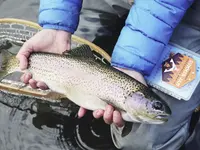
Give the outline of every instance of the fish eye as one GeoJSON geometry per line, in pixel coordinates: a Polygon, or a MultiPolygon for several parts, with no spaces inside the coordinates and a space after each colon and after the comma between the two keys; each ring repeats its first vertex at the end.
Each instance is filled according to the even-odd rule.
{"type": "Polygon", "coordinates": [[[158,110],[162,110],[163,108],[163,104],[161,102],[157,101],[153,102],[153,105],[152,105],[154,109],[158,110]]]}

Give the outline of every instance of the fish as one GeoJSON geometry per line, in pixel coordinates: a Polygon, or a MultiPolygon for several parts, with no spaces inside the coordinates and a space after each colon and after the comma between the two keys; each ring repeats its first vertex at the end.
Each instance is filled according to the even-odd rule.
{"type": "Polygon", "coordinates": [[[61,94],[77,105],[92,111],[99,109],[105,110],[105,107],[109,104],[119,111],[124,121],[151,124],[162,124],[168,121],[171,114],[171,110],[167,103],[163,100],[148,87],[125,73],[107,64],[97,61],[88,45],[84,44],[78,47],[77,47],[66,53],[60,54],[56,54],[40,52],[35,52],[30,55],[29,60],[28,68],[22,71],[19,67],[19,61],[14,56],[4,59],[2,67],[4,71],[1,73],[1,77],[16,71],[25,72],[30,72],[34,80],[45,82],[48,87],[53,91],[61,94]]]}

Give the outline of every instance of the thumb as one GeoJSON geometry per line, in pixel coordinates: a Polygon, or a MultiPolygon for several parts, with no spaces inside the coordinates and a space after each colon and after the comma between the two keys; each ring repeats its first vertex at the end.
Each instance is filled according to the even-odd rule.
{"type": "Polygon", "coordinates": [[[21,48],[16,56],[16,57],[20,62],[20,69],[23,70],[27,68],[28,66],[28,58],[30,55],[32,51],[33,53],[33,45],[28,42],[25,42],[21,48]]]}

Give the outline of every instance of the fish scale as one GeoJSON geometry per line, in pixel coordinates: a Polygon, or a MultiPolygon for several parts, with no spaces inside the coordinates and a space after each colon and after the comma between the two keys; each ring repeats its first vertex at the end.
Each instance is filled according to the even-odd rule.
{"type": "MultiPolygon", "coordinates": [[[[87,46],[81,46],[75,50],[79,53],[75,53],[73,50],[65,55],[54,54],[46,53],[32,53],[29,58],[29,62],[28,71],[32,73],[34,80],[42,81],[46,83],[50,89],[61,94],[65,95],[72,101],[78,105],[86,108],[91,110],[100,109],[98,108],[105,109],[106,104],[110,104],[120,111],[124,120],[129,121],[136,122],[155,123],[163,123],[167,121],[171,113],[170,109],[167,104],[154,93],[147,87],[143,84],[126,74],[108,65],[99,62],[95,60],[91,51],[87,46]],[[85,51],[82,53],[83,49],[85,51]]],[[[7,71],[11,73],[12,68],[18,67],[18,62],[14,59],[10,59],[7,64],[7,71]]]]}
{"type": "Polygon", "coordinates": [[[67,86],[76,85],[77,89],[80,89],[84,91],[88,91],[87,93],[96,95],[103,100],[107,100],[107,102],[114,105],[120,109],[125,110],[124,106],[125,96],[130,94],[134,92],[135,84],[134,82],[127,81],[128,79],[122,77],[119,73],[111,74],[107,74],[107,66],[101,67],[100,68],[99,64],[95,65],[90,65],[97,62],[89,61],[90,63],[86,63],[88,60],[85,62],[85,59],[76,58],[69,56],[62,56],[56,57],[55,55],[47,54],[33,54],[30,58],[30,66],[29,70],[33,75],[34,78],[42,81],[49,80],[53,80],[59,82],[66,83],[67,86]],[[80,76],[77,77],[76,74],[73,75],[67,72],[63,74],[65,77],[59,75],[66,71],[64,70],[71,70],[73,73],[77,71],[83,74],[85,71],[88,77],[86,81],[80,76]],[[121,86],[119,85],[124,83],[128,84],[121,86]],[[55,64],[50,66],[50,63],[55,64]],[[61,61],[57,61],[60,59],[61,57],[61,61]],[[128,90],[129,88],[134,90],[128,90]],[[126,93],[124,89],[127,89],[126,93]],[[99,87],[104,87],[103,89],[99,87]],[[95,78],[100,78],[98,79],[95,78]]]}
{"type": "MultiPolygon", "coordinates": [[[[76,74],[75,74],[71,76],[71,74],[66,72],[65,77],[61,76],[59,74],[59,79],[63,82],[67,82],[66,84],[70,85],[69,84],[68,82],[73,82],[73,84],[77,84],[78,88],[82,89],[87,90],[92,92],[92,94],[96,94],[100,96],[103,99],[108,99],[108,95],[110,99],[115,100],[116,96],[119,95],[118,97],[124,98],[124,96],[121,96],[122,91],[123,92],[121,87],[115,85],[119,83],[114,82],[114,78],[110,80],[107,79],[106,76],[109,77],[107,74],[101,74],[106,72],[101,69],[98,69],[98,71],[95,71],[96,67],[92,68],[92,67],[86,63],[84,67],[84,62],[77,58],[77,62],[73,63],[81,63],[79,64],[75,64],[79,66],[75,68],[72,61],[68,60],[70,61],[62,60],[64,61],[62,64],[60,63],[52,67],[49,67],[50,63],[54,63],[54,60],[56,63],[56,59],[54,56],[50,55],[51,56],[47,59],[42,59],[46,62],[41,62],[42,58],[37,55],[33,55],[30,59],[30,66],[29,71],[32,72],[36,79],[41,79],[41,75],[42,77],[47,79],[43,79],[41,80],[51,79],[52,81],[52,77],[57,77],[57,78],[53,79],[58,81],[58,80],[58,74],[63,73],[63,69],[68,70],[68,69],[73,70],[74,73],[78,69],[84,68],[88,68],[89,69],[79,70],[80,73],[82,70],[83,74],[85,72],[89,73],[86,75],[93,81],[91,85],[88,80],[84,80],[81,76],[76,78],[76,74]],[[48,76],[45,75],[46,73],[43,73],[44,69],[47,73],[48,72],[48,76]],[[102,86],[107,88],[101,89],[100,89],[101,85],[102,86]],[[96,78],[100,78],[100,80],[95,80],[96,78]],[[45,65],[40,66],[42,65],[39,64],[44,63],[45,65]],[[94,89],[98,89],[96,90],[94,92],[94,89]],[[33,66],[35,67],[33,69],[32,65],[33,66]],[[111,98],[110,94],[111,95],[113,96],[111,98]],[[39,76],[37,75],[42,74],[39,76]],[[38,67],[35,66],[39,65],[38,66],[38,67]],[[114,89],[118,88],[117,89],[117,90],[114,89]],[[76,81],[74,80],[77,79],[76,81]],[[84,88],[87,87],[86,89],[84,88]]],[[[70,56],[66,56],[66,58],[70,59],[70,56]]],[[[122,102],[125,99],[121,99],[122,102]]]]}

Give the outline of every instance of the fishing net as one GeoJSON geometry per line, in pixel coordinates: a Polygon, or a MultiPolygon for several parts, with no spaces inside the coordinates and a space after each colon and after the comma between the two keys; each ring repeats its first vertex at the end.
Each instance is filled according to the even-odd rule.
{"type": "MultiPolygon", "coordinates": [[[[19,19],[7,18],[3,18],[5,19],[0,19],[0,52],[2,49],[6,49],[6,51],[10,52],[11,55],[16,55],[18,52],[21,46],[29,39],[42,29],[37,23],[19,19]]],[[[14,94],[27,94],[31,96],[42,97],[48,99],[53,99],[55,100],[60,98],[60,95],[52,92],[51,91],[47,91],[35,90],[29,87],[23,88],[24,84],[22,83],[18,83],[20,82],[19,77],[15,73],[14,77],[8,78],[4,78],[4,79],[0,81],[0,90],[5,90],[3,91],[11,92],[14,94]]],[[[109,64],[111,58],[110,57],[105,51],[96,45],[86,40],[81,38],[74,35],[72,37],[71,49],[75,48],[83,44],[85,44],[89,46],[95,57],[95,58],[103,63],[109,64]]],[[[1,63],[2,58],[0,58],[0,67],[2,62],[1,63]]]]}

